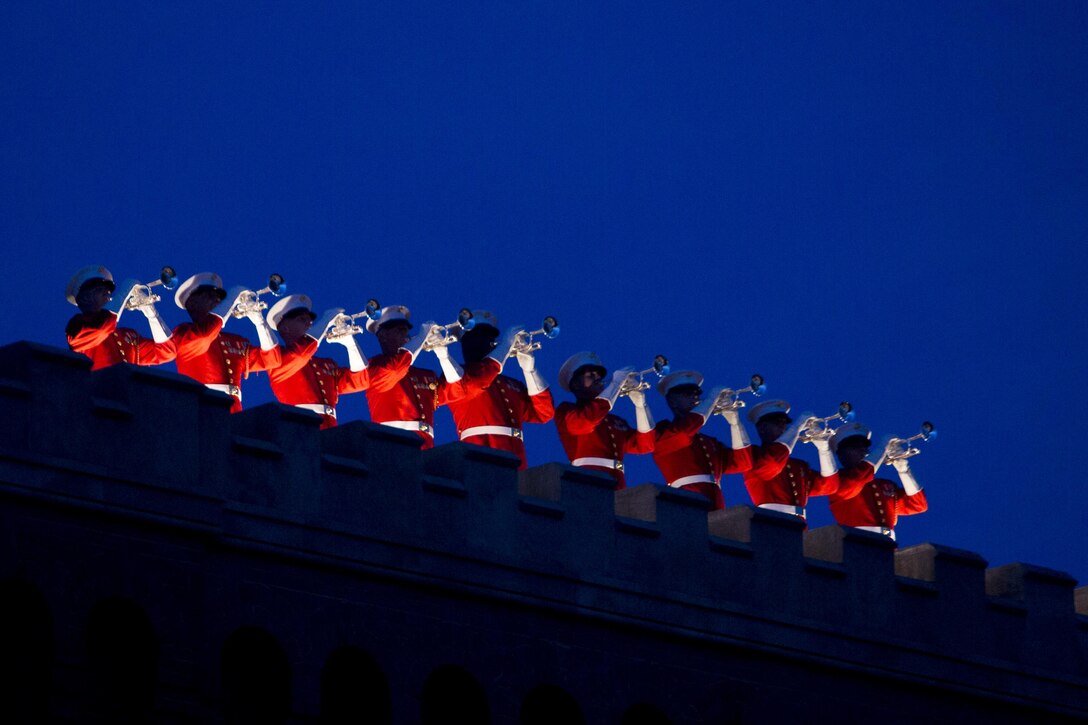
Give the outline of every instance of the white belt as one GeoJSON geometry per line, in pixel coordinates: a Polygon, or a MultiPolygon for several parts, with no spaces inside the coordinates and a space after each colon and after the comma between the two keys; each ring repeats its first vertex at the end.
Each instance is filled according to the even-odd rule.
{"type": "Polygon", "coordinates": [[[614,469],[619,471],[623,471],[623,462],[617,460],[593,457],[583,457],[572,460],[571,464],[576,467],[593,466],[614,469]]]}
{"type": "Polygon", "coordinates": [[[334,407],[322,404],[295,404],[295,407],[297,407],[334,418],[336,418],[336,411],[334,407]]]}
{"type": "Polygon", "coordinates": [[[460,438],[462,441],[467,438],[475,436],[488,435],[499,435],[522,439],[523,435],[520,429],[502,426],[493,426],[492,425],[471,427],[460,432],[460,438]]]}
{"type": "Polygon", "coordinates": [[[433,436],[433,429],[430,424],[423,421],[385,421],[380,424],[404,430],[422,432],[433,436]]]}
{"type": "Polygon", "coordinates": [[[896,538],[894,530],[892,528],[879,526],[856,526],[857,529],[885,535],[892,539],[894,541],[896,538]]]}
{"type": "Polygon", "coordinates": [[[240,387],[232,384],[227,384],[205,383],[205,386],[209,389],[225,393],[233,396],[240,401],[241,399],[241,392],[240,387]]]}
{"type": "Polygon", "coordinates": [[[799,506],[771,503],[759,504],[759,507],[784,513],[792,514],[805,519],[805,508],[799,506]]]}
{"type": "Polygon", "coordinates": [[[717,483],[711,474],[697,474],[680,478],[673,481],[668,484],[671,487],[681,487],[687,485],[698,483],[717,483]]]}

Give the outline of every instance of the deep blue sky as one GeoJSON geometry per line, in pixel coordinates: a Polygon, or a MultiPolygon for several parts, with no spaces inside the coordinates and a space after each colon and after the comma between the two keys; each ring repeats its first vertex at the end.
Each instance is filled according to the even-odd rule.
{"type": "MultiPolygon", "coordinates": [[[[64,346],[64,282],[82,264],[104,263],[119,277],[154,278],[166,262],[187,274],[216,270],[231,284],[261,285],[273,270],[322,307],[362,308],[368,297],[410,306],[417,319],[452,320],[461,306],[493,309],[504,324],[559,316],[563,335],[540,352],[539,366],[550,382],[569,353],[595,348],[610,365],[646,367],[656,352],[707,374],[708,384],[738,384],[760,371],[774,394],[825,416],[847,398],[876,433],[912,434],[923,419],[936,421],[941,434],[913,463],[932,508],[899,524],[901,545],[930,541],[980,552],[993,566],[1018,560],[1068,571],[1088,583],[1088,523],[1084,447],[1088,182],[1088,5],[1082,2],[722,3],[577,3],[412,4],[53,3],[36,0],[0,5],[0,237],[7,257],[0,342],[28,339],[64,346]]],[[[528,431],[530,465],[563,459],[553,425],[528,431]]],[[[631,483],[661,480],[648,456],[630,462],[631,483]]],[[[270,400],[265,377],[247,382],[246,405],[270,400]]],[[[365,400],[359,395],[342,405],[343,420],[366,417],[365,400]]],[[[748,502],[736,477],[725,482],[726,503],[748,502]]],[[[824,499],[814,501],[811,526],[831,522],[824,499]]],[[[441,412],[439,442],[453,438],[450,418],[441,412]]],[[[185,318],[172,304],[160,307],[170,325],[185,318]]],[[[725,423],[715,418],[710,430],[728,441],[725,423]]],[[[655,414],[668,413],[654,393],[655,414]]]]}

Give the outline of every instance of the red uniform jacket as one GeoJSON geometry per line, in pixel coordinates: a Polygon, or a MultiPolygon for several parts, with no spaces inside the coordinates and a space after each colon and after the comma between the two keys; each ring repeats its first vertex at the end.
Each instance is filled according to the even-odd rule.
{"type": "MultiPolygon", "coordinates": [[[[553,399],[549,388],[531,397],[524,383],[506,375],[498,374],[489,385],[481,385],[483,376],[477,374],[482,366],[500,367],[497,362],[488,357],[482,361],[465,365],[466,375],[471,371],[473,380],[464,399],[451,401],[449,405],[460,437],[462,431],[479,426],[501,426],[521,430],[524,423],[546,423],[553,419],[555,413],[553,399]]],[[[527,468],[527,464],[523,439],[515,436],[485,434],[466,437],[465,442],[513,452],[522,460],[519,470],[527,468]]]]}
{"type": "MultiPolygon", "coordinates": [[[[369,368],[356,372],[341,367],[331,359],[313,357],[319,343],[313,338],[307,336],[287,346],[281,353],[282,358],[280,366],[269,370],[271,386],[276,398],[282,403],[290,405],[305,404],[319,404],[335,408],[340,395],[368,389],[370,381],[369,368]]],[[[321,429],[337,426],[336,417],[322,414],[321,429]]]]}
{"type": "Polygon", "coordinates": [[[813,471],[807,463],[789,456],[789,448],[784,444],[775,442],[768,445],[752,448],[753,460],[751,469],[744,473],[744,481],[754,504],[774,503],[804,508],[810,496],[829,495],[839,488],[839,474],[826,477],[813,471]]]}
{"type": "Polygon", "coordinates": [[[724,505],[720,484],[721,475],[728,473],[741,473],[752,468],[752,450],[750,446],[735,450],[724,445],[715,438],[699,432],[704,424],[704,419],[699,413],[690,412],[673,421],[665,420],[658,423],[655,430],[654,460],[668,483],[693,475],[711,475],[715,482],[701,482],[684,485],[680,488],[701,493],[711,501],[714,509],[722,509],[724,505]]]}
{"type": "Polygon", "coordinates": [[[435,408],[466,397],[470,389],[486,387],[498,373],[498,365],[483,365],[471,370],[466,370],[463,378],[455,383],[450,383],[432,371],[411,365],[411,354],[404,349],[392,355],[379,355],[371,360],[372,380],[367,396],[372,421],[378,423],[393,421],[417,421],[426,425],[426,430],[418,430],[422,449],[432,448],[434,444],[433,427],[435,408]]]}
{"type": "Polygon", "coordinates": [[[924,491],[909,496],[890,480],[872,478],[872,467],[864,463],[859,465],[869,468],[870,481],[852,496],[847,496],[841,491],[832,494],[829,498],[831,511],[836,521],[842,526],[878,526],[894,529],[899,516],[920,513],[927,510],[928,504],[924,491]]]}
{"type": "Polygon", "coordinates": [[[169,362],[175,358],[176,348],[173,338],[161,343],[143,337],[130,328],[117,328],[117,315],[104,309],[96,313],[75,315],[67,324],[66,331],[70,349],[85,355],[93,361],[92,371],[124,362],[140,365],[155,365],[169,362]]]}
{"type": "MultiPolygon", "coordinates": [[[[281,364],[281,350],[278,346],[266,351],[252,345],[247,338],[232,333],[222,332],[223,322],[217,315],[209,315],[200,323],[182,323],[174,329],[172,339],[176,342],[177,352],[176,365],[179,372],[205,384],[228,384],[240,387],[241,379],[252,371],[268,370],[281,364]]],[[[236,396],[230,412],[239,412],[242,408],[241,399],[236,396]]]]}
{"type": "Polygon", "coordinates": [[[621,466],[625,453],[648,453],[654,450],[655,434],[653,430],[643,433],[636,430],[621,418],[611,414],[608,402],[600,397],[587,402],[563,403],[556,410],[556,424],[562,444],[571,462],[579,458],[594,457],[620,461],[620,468],[607,468],[599,466],[586,466],[591,469],[609,473],[617,480],[616,491],[625,488],[625,477],[621,466]]]}

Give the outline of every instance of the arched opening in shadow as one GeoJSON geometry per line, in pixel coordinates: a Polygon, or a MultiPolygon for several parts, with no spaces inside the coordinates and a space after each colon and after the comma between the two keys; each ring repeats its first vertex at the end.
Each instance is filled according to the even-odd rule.
{"type": "Polygon", "coordinates": [[[55,639],[52,617],[45,597],[37,587],[22,578],[11,578],[0,582],[0,700],[3,704],[6,720],[22,723],[43,723],[49,720],[49,699],[55,652],[55,639]]]}
{"type": "Polygon", "coordinates": [[[620,721],[621,725],[671,725],[671,721],[659,708],[647,703],[638,703],[628,708],[624,713],[620,721]]]}
{"type": "Polygon", "coordinates": [[[333,651],[326,660],[321,672],[321,722],[331,725],[363,724],[388,725],[391,721],[391,707],[388,680],[375,659],[358,647],[344,646],[333,651]]]}
{"type": "Polygon", "coordinates": [[[87,702],[91,722],[105,723],[152,723],[157,679],[158,647],[156,635],[150,620],[142,608],[131,600],[119,597],[112,597],[100,601],[91,609],[86,630],[88,678],[90,687],[87,702]]]}
{"type": "Polygon", "coordinates": [[[564,689],[556,685],[542,684],[530,691],[523,700],[519,720],[520,725],[553,725],[560,722],[566,725],[584,725],[585,720],[577,700],[564,689]]]}
{"type": "Polygon", "coordinates": [[[490,713],[486,694],[476,679],[465,668],[449,664],[437,667],[428,676],[424,684],[421,699],[421,725],[485,725],[490,722],[490,713]]]}
{"type": "Polygon", "coordinates": [[[240,725],[254,723],[284,723],[290,714],[290,697],[291,677],[289,660],[286,653],[275,638],[264,629],[253,626],[244,626],[234,631],[225,641],[221,654],[221,681],[224,717],[227,723],[240,725]]]}

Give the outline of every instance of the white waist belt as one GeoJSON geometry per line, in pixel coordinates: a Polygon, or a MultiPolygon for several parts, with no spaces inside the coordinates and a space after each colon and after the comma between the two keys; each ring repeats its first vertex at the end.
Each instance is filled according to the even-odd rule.
{"type": "Polygon", "coordinates": [[[423,421],[385,421],[380,424],[404,430],[422,432],[428,434],[433,434],[433,429],[430,425],[423,421]]]}
{"type": "Polygon", "coordinates": [[[502,426],[493,426],[489,425],[472,427],[461,431],[460,436],[461,440],[474,436],[489,435],[499,435],[522,439],[523,435],[520,429],[502,426]]]}
{"type": "Polygon", "coordinates": [[[241,399],[241,391],[239,386],[228,384],[205,383],[205,386],[209,389],[228,394],[233,396],[240,401],[241,399]]]}
{"type": "Polygon", "coordinates": [[[894,530],[892,528],[880,526],[856,526],[857,529],[885,535],[892,539],[894,541],[896,538],[894,530]]]}
{"type": "Polygon", "coordinates": [[[763,503],[758,506],[762,508],[795,515],[805,519],[805,508],[799,506],[771,503],[763,503]]]}
{"type": "Polygon", "coordinates": [[[336,411],[334,407],[322,404],[295,404],[295,407],[297,407],[334,418],[336,418],[336,411]]]}
{"type": "Polygon", "coordinates": [[[572,460],[571,464],[576,467],[595,466],[614,469],[619,471],[623,471],[623,462],[617,460],[593,457],[583,457],[572,460]]]}
{"type": "Polygon", "coordinates": [[[668,484],[671,487],[681,487],[687,485],[698,483],[717,483],[711,474],[697,474],[680,478],[673,481],[668,484]]]}

